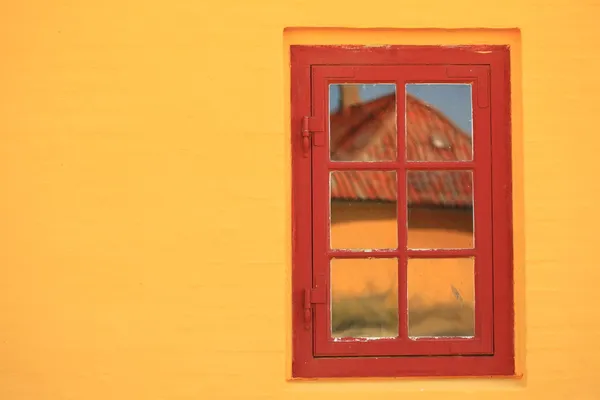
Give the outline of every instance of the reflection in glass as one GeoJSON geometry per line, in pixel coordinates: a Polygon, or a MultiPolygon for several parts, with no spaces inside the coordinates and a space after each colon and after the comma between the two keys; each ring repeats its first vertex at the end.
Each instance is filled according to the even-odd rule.
{"type": "Polygon", "coordinates": [[[472,100],[472,89],[470,84],[422,84],[406,84],[406,155],[408,161],[459,161],[472,160],[473,113],[472,100]]]}
{"type": "Polygon", "coordinates": [[[474,258],[447,258],[445,259],[409,259],[407,270],[408,304],[408,325],[409,337],[413,338],[426,337],[474,337],[474,258]]]}
{"type": "Polygon", "coordinates": [[[338,338],[349,337],[357,338],[382,337],[396,337],[398,333],[398,301],[397,278],[398,264],[397,259],[384,259],[370,258],[368,259],[332,259],[330,264],[331,272],[331,317],[332,337],[338,338]]]}
{"type": "Polygon", "coordinates": [[[330,112],[330,138],[331,160],[336,161],[392,161],[397,159],[397,129],[396,88],[394,84],[333,84],[329,86],[330,112]]]}
{"type": "Polygon", "coordinates": [[[406,172],[408,211],[407,217],[408,231],[408,248],[420,249],[474,248],[473,193],[473,180],[471,171],[418,171],[414,170],[406,172]]]}
{"type": "Polygon", "coordinates": [[[396,198],[397,192],[396,171],[334,171],[330,173],[331,191],[331,249],[396,249],[398,244],[398,234],[396,198]]]}

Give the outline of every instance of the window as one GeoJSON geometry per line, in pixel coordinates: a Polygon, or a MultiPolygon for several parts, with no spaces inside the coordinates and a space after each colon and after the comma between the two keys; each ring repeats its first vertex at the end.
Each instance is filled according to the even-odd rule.
{"type": "Polygon", "coordinates": [[[509,48],[501,46],[457,47],[428,47],[394,46],[377,47],[291,46],[293,264],[292,283],[293,329],[293,377],[511,376],[514,372],[511,207],[509,48]]]}

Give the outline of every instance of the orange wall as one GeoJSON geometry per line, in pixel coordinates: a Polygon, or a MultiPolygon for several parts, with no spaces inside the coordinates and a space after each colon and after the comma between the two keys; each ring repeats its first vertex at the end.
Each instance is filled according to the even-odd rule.
{"type": "Polygon", "coordinates": [[[600,88],[598,2],[594,0],[540,2],[509,0],[499,3],[465,0],[396,1],[376,0],[367,2],[265,0],[224,2],[109,0],[81,1],[31,0],[0,3],[0,318],[0,400],[103,399],[273,399],[348,400],[375,397],[379,399],[598,399],[600,360],[599,270],[596,260],[599,191],[597,187],[597,93],[600,88]],[[513,47],[516,210],[518,349],[521,380],[407,380],[288,382],[290,359],[290,195],[288,43],[511,43],[513,47]],[[286,31],[290,26],[441,28],[522,28],[489,34],[479,31],[286,31]]]}

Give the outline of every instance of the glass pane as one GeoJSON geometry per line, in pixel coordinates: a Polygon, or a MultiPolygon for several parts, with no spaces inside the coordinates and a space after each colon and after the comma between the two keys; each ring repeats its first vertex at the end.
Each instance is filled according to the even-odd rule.
{"type": "Polygon", "coordinates": [[[335,171],[330,173],[331,191],[331,249],[396,249],[398,232],[396,199],[397,191],[396,171],[335,171]]]}
{"type": "Polygon", "coordinates": [[[474,248],[473,182],[472,171],[407,171],[407,190],[408,212],[407,218],[408,232],[408,248],[418,249],[474,248]]]}
{"type": "Polygon", "coordinates": [[[474,337],[474,258],[418,259],[408,259],[407,276],[408,298],[408,333],[411,338],[428,337],[474,337]]]}
{"type": "Polygon", "coordinates": [[[470,84],[406,84],[406,143],[407,161],[445,161],[472,160],[473,109],[472,104],[472,89],[470,84]]]}
{"type": "Polygon", "coordinates": [[[338,338],[347,337],[362,338],[385,337],[396,337],[398,333],[398,301],[397,278],[398,264],[397,259],[382,259],[371,258],[367,259],[331,259],[331,316],[332,336],[338,338]]]}
{"type": "Polygon", "coordinates": [[[330,147],[331,161],[392,161],[397,159],[397,125],[396,88],[394,84],[333,84],[329,86],[330,112],[330,147]]]}

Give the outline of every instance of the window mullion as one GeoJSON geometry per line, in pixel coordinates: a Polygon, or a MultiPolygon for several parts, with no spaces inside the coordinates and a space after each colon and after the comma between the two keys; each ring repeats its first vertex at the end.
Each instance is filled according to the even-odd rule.
{"type": "MultiPolygon", "coordinates": [[[[398,261],[398,302],[399,324],[399,340],[403,343],[408,344],[408,310],[407,265],[407,212],[406,167],[406,105],[405,82],[402,76],[399,76],[396,83],[398,92],[397,97],[397,125],[398,129],[397,152],[399,166],[397,170],[397,204],[398,250],[399,254],[398,261]]],[[[398,71],[402,72],[402,68],[398,71]]]]}

